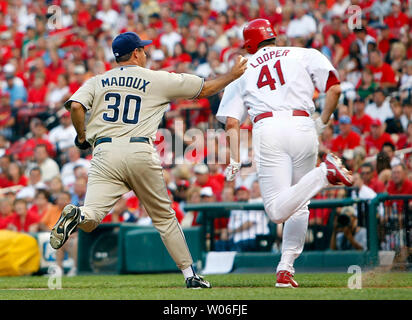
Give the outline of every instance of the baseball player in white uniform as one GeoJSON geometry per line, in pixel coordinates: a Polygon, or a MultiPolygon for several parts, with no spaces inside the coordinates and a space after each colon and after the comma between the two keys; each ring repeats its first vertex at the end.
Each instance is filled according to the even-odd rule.
{"type": "Polygon", "coordinates": [[[352,185],[352,174],[344,168],[340,160],[332,154],[328,154],[320,166],[316,167],[318,147],[318,136],[323,130],[336,107],[341,92],[337,72],[325,56],[315,49],[292,47],[275,47],[276,34],[268,20],[256,19],[247,24],[243,31],[246,51],[253,56],[248,57],[248,68],[242,77],[232,83],[225,89],[216,118],[226,125],[226,129],[233,142],[230,146],[231,159],[226,171],[226,180],[233,180],[240,168],[239,157],[239,126],[249,115],[253,124],[253,147],[259,181],[265,210],[271,220],[277,224],[284,223],[281,261],[277,268],[277,287],[297,287],[298,283],[293,278],[294,272],[293,263],[302,251],[308,224],[309,211],[308,206],[310,199],[330,183],[352,185]],[[316,109],[312,99],[315,87],[322,92],[326,92],[326,103],[320,117],[314,120],[310,117],[316,109]]]}
{"type": "Polygon", "coordinates": [[[187,288],[210,288],[210,284],[195,273],[192,267],[193,262],[182,231],[171,205],[164,181],[160,159],[153,144],[159,124],[171,100],[179,98],[190,99],[205,97],[215,94],[243,74],[247,67],[246,60],[239,56],[234,66],[228,73],[207,82],[195,75],[170,73],[165,71],[153,71],[145,68],[146,62],[145,46],[151,44],[150,40],[142,41],[134,32],[127,32],[117,36],[112,43],[113,52],[119,67],[113,69],[89,79],[72,96],[64,105],[70,110],[72,121],[77,133],[75,143],[81,150],[93,146],[93,157],[89,171],[88,182],[84,206],[78,207],[71,204],[64,208],[60,218],[50,233],[50,241],[52,248],[59,249],[65,243],[70,235],[77,227],[89,233],[96,228],[122,195],[133,190],[150,216],[154,226],[159,232],[168,251],[185,277],[187,288]],[[86,126],[85,121],[86,111],[90,115],[86,126]]]}

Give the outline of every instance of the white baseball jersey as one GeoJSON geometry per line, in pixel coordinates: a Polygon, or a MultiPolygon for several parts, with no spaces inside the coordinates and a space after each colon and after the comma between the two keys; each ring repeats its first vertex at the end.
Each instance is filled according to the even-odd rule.
{"type": "Polygon", "coordinates": [[[271,111],[302,110],[312,114],[315,109],[313,98],[315,88],[324,93],[330,85],[337,83],[338,73],[327,58],[317,50],[297,47],[273,47],[269,46],[260,49],[248,59],[248,67],[245,73],[238,79],[226,87],[217,115],[219,121],[225,123],[227,117],[233,117],[242,122],[246,119],[248,112],[252,120],[259,114],[271,111]]]}

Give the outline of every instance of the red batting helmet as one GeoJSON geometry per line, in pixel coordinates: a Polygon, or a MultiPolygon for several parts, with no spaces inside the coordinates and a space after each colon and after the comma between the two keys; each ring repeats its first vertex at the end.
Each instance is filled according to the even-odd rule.
{"type": "Polygon", "coordinates": [[[258,46],[262,41],[276,38],[277,35],[272,26],[270,22],[266,19],[256,19],[251,21],[244,27],[243,32],[244,42],[245,40],[244,46],[248,53],[253,54],[257,52],[258,46]]]}

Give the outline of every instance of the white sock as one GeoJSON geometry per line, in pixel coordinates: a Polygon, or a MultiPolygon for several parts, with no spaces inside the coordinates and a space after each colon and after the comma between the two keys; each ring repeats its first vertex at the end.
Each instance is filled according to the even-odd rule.
{"type": "Polygon", "coordinates": [[[195,274],[193,270],[192,266],[189,267],[181,270],[185,279],[187,279],[194,276],[195,274]]]}

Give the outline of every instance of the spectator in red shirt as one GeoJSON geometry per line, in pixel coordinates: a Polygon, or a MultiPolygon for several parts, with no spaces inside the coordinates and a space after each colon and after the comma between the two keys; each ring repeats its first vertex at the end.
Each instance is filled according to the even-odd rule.
{"type": "MultiPolygon", "coordinates": [[[[163,22],[161,18],[159,13],[156,12],[152,14],[148,17],[148,27],[157,29],[158,30],[162,30],[163,28],[163,22]]],[[[174,27],[175,29],[175,26],[174,27]]]]}
{"type": "Polygon", "coordinates": [[[209,168],[206,164],[201,163],[194,166],[194,171],[196,178],[196,179],[194,184],[202,188],[208,187],[212,187],[211,188],[216,197],[219,194],[220,197],[220,183],[210,177],[209,168]]]}
{"type": "Polygon", "coordinates": [[[342,155],[344,150],[349,149],[353,149],[360,145],[361,138],[359,134],[353,131],[352,130],[352,123],[350,117],[346,115],[342,115],[339,120],[339,125],[340,133],[332,142],[332,151],[336,153],[340,156],[342,155]]]}
{"type": "Polygon", "coordinates": [[[377,47],[381,53],[385,55],[389,52],[391,45],[392,40],[393,42],[393,36],[389,28],[386,24],[382,25],[381,25],[377,28],[381,30],[380,34],[378,38],[379,42],[377,47]]]}
{"type": "Polygon", "coordinates": [[[382,88],[393,88],[397,86],[397,81],[396,76],[394,71],[390,65],[384,62],[381,51],[375,49],[369,52],[369,61],[370,65],[367,67],[372,71],[374,78],[375,82],[379,83],[382,88]]]}
{"type": "Polygon", "coordinates": [[[57,84],[59,75],[64,74],[65,74],[66,70],[63,66],[62,59],[61,61],[57,51],[55,50],[50,50],[49,52],[51,63],[47,66],[45,70],[46,78],[46,82],[49,83],[53,83],[57,84]]]}
{"type": "MultiPolygon", "coordinates": [[[[391,195],[412,195],[412,182],[407,177],[407,170],[406,166],[402,163],[395,165],[392,169],[392,175],[391,179],[388,184],[387,192],[391,195]]],[[[394,201],[398,207],[398,211],[401,211],[403,208],[403,200],[394,201]]]]}
{"type": "Polygon", "coordinates": [[[97,36],[100,32],[103,24],[103,21],[100,19],[96,17],[97,11],[97,6],[93,5],[91,5],[89,9],[90,9],[90,16],[86,24],[86,27],[89,33],[97,37],[97,36]]]}
{"type": "Polygon", "coordinates": [[[395,33],[400,31],[398,30],[404,26],[408,25],[409,21],[409,17],[404,13],[401,10],[401,5],[400,1],[396,0],[393,0],[391,6],[392,6],[392,10],[391,14],[387,16],[384,20],[385,25],[387,25],[390,29],[394,29],[395,33]]]}
{"type": "Polygon", "coordinates": [[[34,213],[28,212],[27,204],[26,200],[22,199],[16,199],[14,203],[14,208],[15,212],[12,217],[11,221],[11,225],[14,226],[15,231],[22,232],[39,232],[39,227],[40,217],[34,213]]]}
{"type": "Polygon", "coordinates": [[[387,190],[389,194],[408,194],[412,195],[412,181],[410,181],[407,177],[407,169],[404,163],[400,163],[392,167],[392,176],[390,181],[389,181],[387,190]]]}
{"type": "Polygon", "coordinates": [[[185,63],[189,64],[192,60],[191,56],[187,53],[186,53],[183,45],[181,42],[177,42],[174,46],[173,55],[165,59],[162,67],[168,69],[172,70],[176,70],[177,66],[177,64],[181,63],[185,63]]]}
{"type": "Polygon", "coordinates": [[[396,148],[398,149],[402,149],[412,147],[412,121],[409,121],[407,128],[406,133],[400,135],[398,140],[396,144],[396,148]]]}
{"type": "Polygon", "coordinates": [[[370,127],[373,120],[369,115],[365,113],[365,105],[366,107],[365,101],[362,97],[358,96],[357,97],[354,101],[354,113],[352,117],[352,125],[362,134],[369,133],[370,131],[370,127]]]}
{"type": "Polygon", "coordinates": [[[11,154],[16,154],[18,159],[22,161],[31,160],[34,155],[34,150],[37,145],[45,145],[47,149],[48,154],[52,157],[56,157],[56,152],[53,145],[47,138],[47,130],[45,126],[39,118],[33,118],[30,123],[30,127],[32,135],[32,138],[29,139],[22,144],[18,141],[14,144],[11,147],[8,151],[11,154]]]}
{"type": "Polygon", "coordinates": [[[387,142],[394,144],[390,135],[386,132],[385,132],[381,122],[379,119],[374,119],[371,124],[371,128],[370,135],[365,138],[365,145],[366,151],[368,155],[374,155],[381,150],[384,143],[387,142]]]}
{"type": "Polygon", "coordinates": [[[42,105],[45,103],[47,94],[48,92],[48,88],[45,83],[45,75],[42,73],[37,72],[34,80],[33,87],[30,88],[28,92],[28,102],[31,103],[35,104],[42,105]]]}
{"type": "Polygon", "coordinates": [[[21,166],[19,166],[19,164],[15,162],[11,162],[9,166],[6,174],[7,178],[7,182],[5,183],[4,187],[19,186],[23,187],[27,185],[28,181],[28,178],[23,174],[23,170],[21,166]]]}
{"type": "Polygon", "coordinates": [[[322,30],[323,35],[324,39],[328,39],[329,36],[333,34],[337,36],[341,39],[342,39],[342,33],[341,35],[342,25],[342,20],[340,16],[338,15],[333,15],[329,24],[325,24],[322,30]]]}
{"type": "Polygon", "coordinates": [[[70,92],[73,94],[78,90],[85,81],[86,80],[85,75],[86,71],[84,66],[82,65],[76,65],[74,68],[74,79],[71,79],[69,86],[70,92]]]}
{"type": "Polygon", "coordinates": [[[375,172],[371,163],[365,163],[361,165],[360,172],[361,177],[365,185],[372,189],[377,193],[381,193],[385,191],[385,186],[383,182],[379,180],[375,172]]]}
{"type": "Polygon", "coordinates": [[[12,229],[13,227],[12,223],[13,217],[13,209],[10,200],[7,198],[1,198],[0,201],[0,230],[3,229],[12,229]]]}
{"type": "Polygon", "coordinates": [[[0,188],[3,188],[7,186],[8,182],[7,174],[9,165],[12,161],[11,156],[9,155],[3,155],[0,159],[0,188]]]}
{"type": "Polygon", "coordinates": [[[209,167],[210,179],[215,183],[216,181],[216,185],[219,185],[218,193],[221,193],[223,190],[225,183],[225,175],[219,170],[220,168],[219,164],[217,164],[218,159],[216,159],[214,164],[209,164],[208,167],[209,167]]]}

